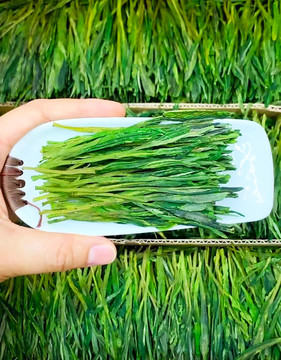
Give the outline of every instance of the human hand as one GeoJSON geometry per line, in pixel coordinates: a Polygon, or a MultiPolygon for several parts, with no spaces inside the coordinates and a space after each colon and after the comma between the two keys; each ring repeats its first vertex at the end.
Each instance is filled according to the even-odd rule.
{"type": "MultiPolygon", "coordinates": [[[[75,268],[107,264],[113,262],[116,256],[116,249],[112,242],[103,237],[94,237],[69,234],[54,234],[27,228],[17,225],[10,221],[7,208],[0,190],[0,282],[15,276],[40,273],[63,271],[75,268]]],[[[92,117],[125,116],[125,109],[121,104],[110,101],[91,99],[74,100],[66,99],[56,100],[34,100],[7,113],[0,118],[0,171],[3,167],[7,156],[15,143],[26,133],[38,125],[45,122],[67,118],[92,117]]]]}

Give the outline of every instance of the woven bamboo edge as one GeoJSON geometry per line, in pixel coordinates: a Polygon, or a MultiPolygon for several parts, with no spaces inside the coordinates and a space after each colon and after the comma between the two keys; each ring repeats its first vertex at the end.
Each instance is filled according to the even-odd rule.
{"type": "Polygon", "coordinates": [[[273,239],[275,240],[270,240],[262,239],[264,240],[252,239],[245,239],[241,240],[229,239],[164,239],[131,239],[133,240],[125,239],[110,239],[117,245],[139,245],[137,246],[144,245],[158,245],[170,246],[168,245],[177,246],[217,246],[221,247],[230,246],[245,246],[268,247],[273,247],[273,246],[277,247],[281,246],[281,240],[273,239]]]}
{"type": "MultiPolygon", "coordinates": [[[[190,109],[194,110],[198,109],[221,110],[229,110],[235,112],[241,112],[241,105],[237,103],[228,104],[196,103],[122,103],[125,107],[136,111],[149,110],[173,109],[176,107],[179,109],[190,109]]],[[[272,115],[281,114],[281,106],[275,105],[270,105],[266,107],[261,103],[246,103],[242,105],[244,109],[250,108],[252,110],[256,110],[262,113],[266,113],[272,115]]],[[[16,102],[8,102],[0,104],[0,109],[2,108],[8,111],[12,109],[16,106],[16,102]]]]}
{"type": "MultiPolygon", "coordinates": [[[[241,113],[241,105],[237,104],[213,104],[191,103],[126,103],[128,104],[123,104],[125,107],[136,111],[149,110],[170,110],[176,108],[181,110],[185,109],[196,110],[227,110],[235,112],[241,113]]],[[[249,107],[250,111],[256,110],[260,113],[269,115],[273,116],[276,115],[281,114],[281,106],[274,105],[270,105],[267,107],[261,103],[255,103],[251,104],[247,103],[242,105],[245,110],[249,107]]]]}

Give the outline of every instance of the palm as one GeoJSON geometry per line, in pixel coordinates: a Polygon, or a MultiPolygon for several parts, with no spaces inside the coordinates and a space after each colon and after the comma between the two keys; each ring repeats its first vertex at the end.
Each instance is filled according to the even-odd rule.
{"type": "MultiPolygon", "coordinates": [[[[38,232],[28,228],[15,225],[16,216],[7,207],[0,187],[0,282],[10,277],[19,275],[58,271],[80,267],[89,266],[88,258],[91,248],[95,248],[96,259],[90,261],[91,265],[107,264],[113,261],[116,255],[116,249],[110,241],[101,237],[86,237],[69,234],[50,234],[44,231],[38,232]]],[[[13,110],[4,115],[0,119],[0,173],[4,166],[5,161],[13,146],[26,133],[38,125],[45,122],[67,118],[117,116],[125,116],[125,111],[122,105],[114,102],[94,99],[80,100],[60,99],[56,100],[36,100],[13,110]]]]}

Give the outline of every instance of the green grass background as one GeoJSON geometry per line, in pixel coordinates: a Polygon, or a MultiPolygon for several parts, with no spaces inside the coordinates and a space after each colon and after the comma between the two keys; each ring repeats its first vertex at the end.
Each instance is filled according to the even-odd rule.
{"type": "MultiPolygon", "coordinates": [[[[231,248],[119,247],[117,261],[109,266],[80,270],[59,274],[23,277],[0,283],[0,359],[228,359],[281,359],[281,325],[280,250],[272,248],[231,248]]],[[[275,0],[236,1],[178,0],[164,1],[88,0],[32,1],[14,0],[0,2],[0,101],[24,101],[40,97],[84,97],[95,96],[128,102],[151,101],[237,103],[261,101],[267,104],[279,104],[281,89],[281,3],[275,0]]],[[[253,120],[261,123],[268,133],[272,148],[275,167],[275,202],[272,214],[265,221],[236,227],[235,238],[280,238],[281,216],[280,208],[281,160],[280,118],[269,118],[253,114],[253,120]]],[[[173,237],[212,237],[211,233],[192,230],[185,233],[172,233],[173,237]]]]}

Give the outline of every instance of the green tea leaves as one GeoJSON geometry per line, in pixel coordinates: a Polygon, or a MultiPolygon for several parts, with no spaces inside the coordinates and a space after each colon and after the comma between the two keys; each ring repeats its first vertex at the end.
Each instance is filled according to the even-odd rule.
{"type": "MultiPolygon", "coordinates": [[[[53,222],[69,219],[89,221],[110,221],[122,223],[132,223],[142,226],[154,226],[160,230],[166,230],[175,225],[191,225],[209,229],[219,236],[225,237],[224,230],[229,231],[228,227],[217,224],[217,216],[229,213],[231,209],[216,206],[217,202],[229,197],[236,197],[240,188],[229,188],[221,185],[228,183],[229,177],[225,172],[233,169],[232,159],[227,146],[238,138],[239,132],[232,130],[229,124],[215,122],[213,118],[230,117],[232,113],[207,111],[200,112],[192,111],[170,111],[159,117],[142,122],[127,128],[84,128],[85,132],[89,130],[94,134],[74,137],[62,142],[50,142],[42,148],[43,160],[36,169],[41,175],[33,176],[34,180],[43,179],[44,183],[36,188],[42,193],[36,198],[52,206],[42,212],[53,222]]],[[[76,130],[83,131],[83,127],[76,130]]]]}

